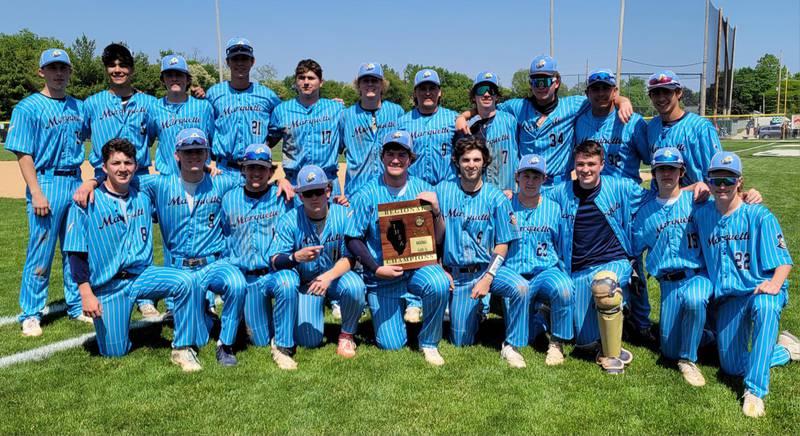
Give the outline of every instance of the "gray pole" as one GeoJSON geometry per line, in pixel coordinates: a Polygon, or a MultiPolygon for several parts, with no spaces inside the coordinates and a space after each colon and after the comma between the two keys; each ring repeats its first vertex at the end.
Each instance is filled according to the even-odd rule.
{"type": "Polygon", "coordinates": [[[705,11],[704,40],[704,44],[702,68],[700,82],[700,101],[699,116],[705,116],[706,100],[706,74],[708,58],[708,30],[709,8],[710,0],[706,0],[705,11]]]}
{"type": "Polygon", "coordinates": [[[219,82],[222,83],[223,81],[223,70],[222,51],[221,38],[220,15],[219,0],[215,0],[216,24],[217,41],[218,49],[218,68],[219,82]]]}
{"type": "Polygon", "coordinates": [[[781,88],[780,84],[782,71],[782,52],[781,50],[779,57],[778,73],[777,90],[777,96],[776,113],[780,113],[780,106],[781,88]]]}
{"type": "Polygon", "coordinates": [[[550,0],[550,18],[549,22],[550,34],[550,57],[553,58],[554,56],[554,0],[550,0]]]}
{"type": "Polygon", "coordinates": [[[733,27],[732,32],[732,40],[730,50],[730,73],[728,95],[728,105],[727,112],[729,116],[731,114],[732,104],[733,89],[734,79],[734,58],[735,54],[736,34],[736,27],[733,27]]]}
{"type": "Polygon", "coordinates": [[[625,0],[620,0],[620,8],[619,25],[618,40],[617,55],[616,74],[617,80],[621,80],[622,51],[623,43],[624,16],[625,4],[625,0]]]}

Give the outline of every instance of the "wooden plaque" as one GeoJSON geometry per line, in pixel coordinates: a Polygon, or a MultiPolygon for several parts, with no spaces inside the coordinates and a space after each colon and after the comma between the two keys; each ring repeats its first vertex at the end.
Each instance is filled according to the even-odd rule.
{"type": "Polygon", "coordinates": [[[420,268],[437,262],[437,258],[432,209],[431,205],[418,199],[412,200],[382,204],[378,205],[379,226],[380,230],[383,258],[383,265],[388,266],[398,265],[407,270],[420,268]]]}

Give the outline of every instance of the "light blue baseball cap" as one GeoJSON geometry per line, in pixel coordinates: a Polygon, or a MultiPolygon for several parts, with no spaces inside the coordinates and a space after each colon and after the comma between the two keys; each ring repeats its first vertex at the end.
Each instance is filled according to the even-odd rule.
{"type": "Polygon", "coordinates": [[[272,163],[271,154],[271,149],[266,144],[260,143],[262,144],[252,144],[247,147],[241,162],[241,166],[250,165],[260,165],[274,168],[276,166],[272,163]]]}
{"type": "Polygon", "coordinates": [[[201,129],[195,128],[187,128],[182,130],[177,134],[175,151],[181,151],[195,149],[209,149],[208,139],[205,133],[201,129]]]}
{"type": "Polygon", "coordinates": [[[553,76],[558,70],[556,61],[552,57],[545,55],[539,55],[532,60],[529,71],[529,76],[538,75],[544,75],[553,76]]]}
{"type": "Polygon", "coordinates": [[[389,144],[397,144],[401,146],[410,152],[413,152],[413,143],[412,138],[409,132],[401,130],[391,132],[385,135],[383,141],[383,147],[389,144]]]}
{"type": "Polygon", "coordinates": [[[329,183],[327,176],[323,170],[318,165],[307,165],[302,167],[298,173],[295,188],[295,192],[303,192],[316,189],[323,189],[327,187],[329,183]]]}
{"type": "Polygon", "coordinates": [[[429,82],[433,83],[438,86],[441,86],[440,79],[438,74],[435,70],[431,69],[422,69],[416,73],[414,81],[414,87],[416,87],[423,83],[429,82]]]}
{"type": "Polygon", "coordinates": [[[679,76],[671,70],[664,70],[657,72],[650,76],[647,83],[647,90],[649,91],[653,89],[660,88],[681,89],[682,85],[679,76]]]}
{"type": "Polygon", "coordinates": [[[63,63],[70,66],[72,65],[68,54],[65,50],[56,48],[51,48],[53,49],[48,49],[42,52],[40,57],[39,66],[41,69],[47,65],[58,62],[63,63]]]}
{"type": "Polygon", "coordinates": [[[239,54],[243,54],[250,57],[254,57],[253,48],[249,40],[245,38],[239,37],[235,37],[228,40],[226,44],[226,59],[239,54]]]}
{"type": "Polygon", "coordinates": [[[713,171],[724,170],[732,172],[740,176],[742,175],[742,164],[739,156],[732,152],[722,151],[718,152],[712,157],[709,169],[709,173],[713,171]]]}
{"type": "Polygon", "coordinates": [[[651,170],[663,166],[667,166],[676,168],[680,168],[684,167],[685,163],[681,153],[676,147],[666,147],[665,148],[661,148],[655,151],[651,163],[651,170]]]}
{"type": "Polygon", "coordinates": [[[486,70],[487,71],[482,71],[476,75],[473,84],[473,89],[480,84],[487,83],[492,84],[496,87],[499,87],[497,76],[493,72],[486,70]]]}
{"type": "Polygon", "coordinates": [[[546,175],[546,163],[544,158],[536,154],[527,154],[520,157],[520,162],[517,169],[515,173],[518,174],[521,172],[528,170],[533,170],[546,175]]]}
{"type": "Polygon", "coordinates": [[[607,69],[599,69],[591,72],[588,77],[586,84],[587,88],[597,83],[604,83],[610,86],[615,87],[617,86],[616,78],[614,73],[607,69]]]}
{"type": "Polygon", "coordinates": [[[188,75],[189,74],[188,64],[183,56],[177,55],[171,54],[173,55],[168,55],[162,58],[161,65],[161,71],[162,73],[169,70],[173,70],[182,72],[188,75]]]}
{"type": "Polygon", "coordinates": [[[368,62],[370,63],[364,63],[360,65],[358,74],[357,78],[359,79],[363,77],[368,76],[376,77],[382,80],[384,77],[382,68],[380,64],[376,63],[368,62]]]}

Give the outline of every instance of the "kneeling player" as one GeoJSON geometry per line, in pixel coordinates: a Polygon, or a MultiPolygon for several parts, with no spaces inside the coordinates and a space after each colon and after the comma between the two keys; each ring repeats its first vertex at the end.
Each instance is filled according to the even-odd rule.
{"type": "Polygon", "coordinates": [[[345,358],[353,358],[357,352],[354,337],[365,302],[365,285],[360,276],[351,270],[355,261],[348,257],[345,245],[345,232],[347,224],[347,208],[336,204],[328,204],[333,189],[323,169],[315,165],[307,165],[298,172],[295,192],[299,194],[302,204],[280,218],[276,228],[276,240],[271,249],[272,269],[289,271],[299,275],[298,315],[295,330],[295,340],[302,347],[316,347],[320,345],[324,336],[323,304],[326,296],[336,299],[341,307],[342,325],[336,353],[345,358]]]}
{"type": "Polygon", "coordinates": [[[152,206],[150,200],[129,184],[136,170],[136,150],[134,145],[123,139],[114,139],[102,146],[103,169],[108,176],[95,194],[94,201],[85,208],[75,206],[70,209],[65,245],[74,278],[79,285],[84,315],[94,319],[99,351],[103,356],[123,356],[130,350],[129,327],[131,312],[137,298],[172,298],[174,302],[174,336],[171,360],[187,372],[200,370],[201,366],[192,347],[195,334],[198,305],[193,304],[192,291],[195,285],[193,277],[187,272],[152,265],[152,206]]]}
{"type": "Polygon", "coordinates": [[[712,157],[709,169],[709,185],[715,201],[708,203],[695,212],[702,251],[714,289],[715,304],[713,310],[716,324],[718,352],[722,369],[726,373],[744,377],[745,392],[742,412],[751,418],[765,415],[763,399],[768,393],[771,366],[784,365],[790,361],[800,360],[800,340],[787,332],[778,333],[781,312],[788,299],[788,276],[792,267],[792,261],[780,226],[774,215],[762,205],[745,204],[738,193],[742,185],[742,165],[738,156],[729,152],[719,152],[712,157]]]}

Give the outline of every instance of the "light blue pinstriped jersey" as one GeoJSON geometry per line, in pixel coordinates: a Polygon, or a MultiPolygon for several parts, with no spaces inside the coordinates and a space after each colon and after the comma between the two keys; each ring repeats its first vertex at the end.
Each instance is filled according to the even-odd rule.
{"type": "Polygon", "coordinates": [[[286,204],[284,196],[276,196],[277,186],[273,184],[264,195],[257,199],[246,196],[243,187],[229,191],[224,195],[222,202],[222,210],[223,232],[227,238],[227,246],[226,255],[231,263],[245,271],[266,268],[270,265],[269,258],[270,248],[276,236],[275,227],[280,216],[290,210],[291,206],[286,204]]]}
{"type": "Polygon", "coordinates": [[[517,126],[516,119],[508,113],[501,111],[497,111],[494,118],[485,131],[486,144],[492,157],[492,162],[488,167],[484,178],[486,182],[492,184],[502,190],[516,191],[515,172],[519,165],[519,148],[517,142],[517,126]]]}
{"type": "Polygon", "coordinates": [[[401,106],[388,101],[383,101],[380,108],[374,112],[365,110],[357,103],[345,109],[342,115],[339,127],[340,143],[340,151],[344,151],[346,160],[345,194],[349,199],[361,188],[383,172],[380,156],[382,148],[382,141],[385,135],[397,129],[398,120],[404,112],[401,106]],[[373,123],[376,130],[373,133],[373,123]]]}
{"type": "Polygon", "coordinates": [[[294,183],[293,176],[304,166],[313,164],[322,168],[330,178],[335,175],[338,169],[337,160],[340,141],[339,121],[344,108],[342,104],[328,99],[321,99],[309,107],[304,106],[295,98],[282,103],[273,111],[270,123],[270,137],[279,137],[283,140],[282,147],[282,165],[284,170],[290,177],[292,183],[294,183]]]}
{"type": "MultiPolygon", "coordinates": [[[[634,215],[643,204],[653,195],[652,191],[645,190],[629,179],[601,176],[601,188],[594,202],[606,219],[618,241],[628,256],[633,256],[633,249],[631,241],[632,220],[634,215]]],[[[571,273],[574,224],[580,201],[573,191],[573,181],[567,181],[559,184],[545,193],[559,204],[564,222],[563,232],[559,249],[564,263],[566,272],[571,273]]]]}
{"type": "MultiPolygon", "coordinates": [[[[714,290],[715,298],[752,294],[756,287],[764,281],[771,279],[775,268],[782,265],[791,265],[792,261],[783,232],[775,216],[765,206],[742,203],[740,207],[728,216],[723,216],[717,211],[714,202],[708,202],[697,210],[695,214],[700,237],[701,248],[714,290]]],[[[788,289],[788,279],[783,285],[783,293],[788,289]]]]}
{"type": "Polygon", "coordinates": [[[148,134],[147,127],[147,114],[149,109],[156,101],[155,97],[141,92],[135,92],[123,106],[123,99],[107,90],[105,90],[86,98],[86,123],[91,132],[92,147],[89,158],[90,164],[95,168],[100,168],[103,162],[102,157],[102,146],[113,138],[124,138],[131,142],[136,148],[136,158],[138,169],[147,169],[151,163],[149,149],[156,137],[148,134]]]}
{"type": "Polygon", "coordinates": [[[481,189],[474,196],[464,192],[457,181],[444,181],[435,187],[441,213],[445,223],[445,232],[443,264],[447,266],[463,266],[489,263],[496,245],[510,242],[518,238],[515,218],[508,198],[495,186],[484,183],[481,189]]]}
{"type": "Polygon", "coordinates": [[[64,246],[64,251],[88,253],[88,258],[91,286],[96,289],[108,283],[118,271],[125,271],[137,274],[152,264],[153,257],[152,226],[151,216],[152,206],[148,197],[143,195],[131,186],[127,198],[121,203],[120,199],[108,193],[101,187],[95,191],[94,202],[83,208],[76,205],[70,208],[64,246]]]}
{"type": "Polygon", "coordinates": [[[5,145],[5,150],[31,155],[36,169],[78,169],[84,160],[83,140],[87,137],[84,128],[85,115],[83,102],[68,96],[62,100],[48,98],[39,92],[25,98],[18,103],[13,110],[5,145]]]}
{"type": "Polygon", "coordinates": [[[700,242],[694,215],[695,205],[692,191],[682,191],[677,201],[670,205],[661,204],[654,195],[636,214],[633,226],[633,239],[634,253],[638,255],[647,249],[646,268],[650,275],[657,277],[669,272],[700,269],[705,267],[700,249],[700,242]]]}
{"type": "MultiPolygon", "coordinates": [[[[641,115],[634,113],[627,124],[618,119],[616,108],[604,117],[597,117],[592,114],[591,110],[580,115],[575,121],[575,145],[579,144],[588,139],[596,141],[604,147],[605,155],[605,165],[602,173],[607,175],[630,178],[638,183],[642,181],[639,171],[642,162],[648,165],[650,164],[650,156],[647,138],[647,124],[641,115]]],[[[570,171],[574,168],[571,163],[570,171]]]]}
{"type": "Polygon", "coordinates": [[[281,102],[280,98],[269,88],[258,83],[252,83],[247,89],[240,91],[235,89],[227,81],[210,87],[205,97],[213,105],[215,119],[214,140],[212,148],[212,155],[217,160],[224,159],[235,162],[241,159],[247,146],[257,143],[266,143],[271,113],[281,102]]]}
{"type": "Polygon", "coordinates": [[[710,121],[694,113],[686,112],[684,117],[671,126],[663,126],[660,115],[655,117],[648,123],[647,129],[650,152],[649,161],[656,150],[667,147],[676,147],[681,153],[685,162],[686,174],[681,179],[681,185],[686,186],[706,179],[711,160],[714,154],[723,149],[716,130],[710,121]]]}
{"type": "Polygon", "coordinates": [[[176,174],[180,172],[174,156],[177,136],[180,131],[187,128],[198,128],[204,132],[211,144],[213,144],[214,126],[214,113],[211,104],[206,100],[195,99],[189,95],[187,101],[180,103],[170,103],[166,97],[157,100],[150,108],[148,115],[148,128],[152,137],[157,137],[158,141],[155,159],[155,169],[162,174],[176,174]]]}
{"type": "Polygon", "coordinates": [[[436,185],[442,181],[455,179],[456,175],[455,170],[451,163],[452,147],[452,142],[455,131],[455,120],[458,114],[450,109],[439,107],[434,114],[427,116],[423,115],[415,108],[403,115],[398,122],[399,129],[407,131],[411,134],[413,141],[413,149],[418,159],[409,167],[409,173],[424,180],[432,185],[436,185]]]}
{"type": "Polygon", "coordinates": [[[238,186],[242,177],[224,174],[213,177],[206,175],[197,187],[194,196],[194,208],[190,211],[183,182],[178,174],[172,175],[146,175],[140,177],[140,189],[143,194],[148,196],[154,204],[165,245],[171,257],[190,258],[206,257],[224,252],[225,242],[223,237],[221,216],[223,196],[226,192],[238,186]]]}
{"type": "Polygon", "coordinates": [[[523,275],[533,275],[559,264],[558,245],[561,241],[562,229],[561,209],[557,203],[550,199],[542,196],[539,205],[534,208],[527,208],[520,201],[516,194],[511,201],[511,206],[516,218],[519,235],[519,239],[512,241],[505,263],[512,270],[523,275]]]}
{"type": "Polygon", "coordinates": [[[547,163],[547,172],[549,177],[558,177],[568,175],[574,146],[574,122],[577,116],[589,110],[591,106],[586,96],[569,96],[560,98],[554,111],[550,113],[542,124],[537,127],[537,122],[542,115],[535,108],[529,99],[513,99],[499,104],[498,109],[512,114],[516,119],[518,126],[519,155],[534,153],[544,157],[547,163]]]}
{"type": "MultiPolygon", "coordinates": [[[[378,176],[360,190],[358,194],[351,200],[351,208],[348,212],[348,223],[346,235],[355,238],[363,238],[370,253],[379,265],[383,264],[380,230],[378,218],[378,205],[381,204],[415,199],[422,192],[433,192],[434,188],[422,179],[409,175],[405,191],[396,196],[391,194],[382,176],[378,176]]],[[[371,272],[365,270],[364,277],[366,283],[375,283],[376,279],[371,272]]],[[[405,276],[392,281],[382,280],[379,283],[388,285],[394,282],[409,278],[405,276]]]]}
{"type": "Polygon", "coordinates": [[[318,235],[316,226],[308,217],[302,205],[293,209],[279,219],[276,229],[276,239],[271,248],[270,257],[280,253],[289,255],[304,247],[320,245],[324,246],[318,258],[310,262],[302,262],[295,268],[300,276],[301,284],[305,284],[310,282],[321,274],[331,269],[340,258],[348,256],[345,241],[345,233],[347,225],[347,214],[349,209],[337,204],[331,204],[322,233],[318,235]]]}

